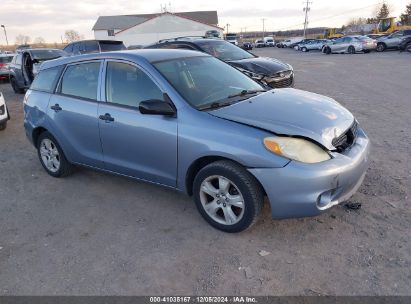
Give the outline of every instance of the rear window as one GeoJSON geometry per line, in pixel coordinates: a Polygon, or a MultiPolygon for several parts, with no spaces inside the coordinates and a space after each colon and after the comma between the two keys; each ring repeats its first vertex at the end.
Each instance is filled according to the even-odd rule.
{"type": "Polygon", "coordinates": [[[35,78],[31,85],[30,89],[32,90],[36,90],[40,91],[49,92],[49,93],[53,92],[59,77],[62,67],[60,66],[58,67],[52,68],[40,71],[35,78]]]}
{"type": "Polygon", "coordinates": [[[405,30],[404,32],[404,36],[405,36],[408,35],[406,36],[411,35],[411,30],[405,30]]]}
{"type": "Polygon", "coordinates": [[[14,56],[1,56],[0,59],[0,64],[9,63],[12,61],[13,57],[14,56]]]}
{"type": "Polygon", "coordinates": [[[65,55],[65,52],[62,50],[57,50],[51,49],[49,50],[32,50],[30,51],[33,59],[39,61],[39,62],[48,60],[55,59],[61,57],[65,55]]]}
{"type": "Polygon", "coordinates": [[[125,50],[126,48],[122,42],[100,42],[100,48],[102,52],[116,51],[125,50]]]}
{"type": "Polygon", "coordinates": [[[90,62],[86,63],[78,64],[68,66],[63,76],[61,84],[61,94],[93,100],[97,100],[97,93],[98,81],[100,66],[100,62],[90,62]]]}

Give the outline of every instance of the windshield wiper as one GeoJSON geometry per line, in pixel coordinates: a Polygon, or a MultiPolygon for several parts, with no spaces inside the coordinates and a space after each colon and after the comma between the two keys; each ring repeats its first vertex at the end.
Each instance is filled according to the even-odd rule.
{"type": "Polygon", "coordinates": [[[262,89],[260,90],[243,90],[239,93],[233,94],[234,95],[229,95],[228,98],[238,97],[247,95],[254,94],[262,92],[266,92],[267,91],[262,89]]]}
{"type": "Polygon", "coordinates": [[[198,107],[198,110],[202,110],[215,109],[231,105],[233,103],[231,102],[214,102],[210,103],[200,107],[198,107]]]}
{"type": "MultiPolygon", "coordinates": [[[[226,101],[214,102],[206,104],[197,108],[200,110],[215,109],[231,105],[236,102],[244,100],[245,99],[240,99],[242,100],[232,101],[226,101]]],[[[234,94],[232,95],[227,96],[229,97],[222,99],[225,100],[230,99],[232,98],[245,96],[262,92],[266,92],[267,91],[262,89],[260,90],[243,90],[239,93],[234,94]]]]}

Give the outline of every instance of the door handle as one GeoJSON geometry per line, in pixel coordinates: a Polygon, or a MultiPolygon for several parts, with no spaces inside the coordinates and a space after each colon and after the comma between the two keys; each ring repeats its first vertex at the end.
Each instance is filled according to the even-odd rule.
{"type": "Polygon", "coordinates": [[[112,118],[111,115],[108,113],[107,113],[103,115],[98,116],[100,117],[98,118],[107,122],[113,122],[114,120],[113,116],[112,118]]]}
{"type": "Polygon", "coordinates": [[[58,105],[60,104],[56,104],[50,107],[50,108],[56,112],[58,112],[62,110],[62,108],[58,105]]]}

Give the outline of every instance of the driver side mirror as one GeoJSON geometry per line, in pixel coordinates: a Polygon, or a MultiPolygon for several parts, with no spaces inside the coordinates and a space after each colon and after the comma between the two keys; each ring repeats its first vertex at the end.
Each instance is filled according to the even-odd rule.
{"type": "Polygon", "coordinates": [[[161,100],[151,99],[153,100],[149,100],[140,102],[139,106],[139,110],[141,114],[161,115],[175,117],[177,112],[175,108],[169,103],[165,101],[161,100]]]}

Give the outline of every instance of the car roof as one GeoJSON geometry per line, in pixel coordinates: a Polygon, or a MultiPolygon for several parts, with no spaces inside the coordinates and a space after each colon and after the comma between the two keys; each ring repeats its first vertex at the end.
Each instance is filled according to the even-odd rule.
{"type": "Polygon", "coordinates": [[[100,39],[86,39],[84,40],[80,40],[71,42],[68,44],[66,45],[76,44],[74,43],[89,42],[98,42],[111,43],[115,44],[113,43],[122,43],[124,42],[120,40],[116,40],[100,39]]]}
{"type": "Polygon", "coordinates": [[[150,63],[170,60],[182,58],[198,57],[203,56],[211,57],[211,56],[201,52],[193,51],[189,50],[173,49],[140,49],[138,50],[128,50],[111,52],[95,53],[75,56],[67,57],[62,57],[57,59],[46,61],[41,65],[41,70],[72,63],[92,60],[105,59],[111,59],[130,60],[130,61],[137,60],[149,61],[150,63]]]}

